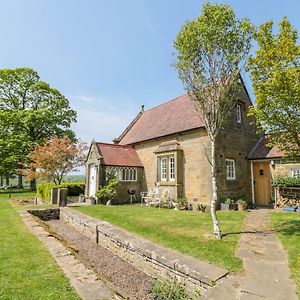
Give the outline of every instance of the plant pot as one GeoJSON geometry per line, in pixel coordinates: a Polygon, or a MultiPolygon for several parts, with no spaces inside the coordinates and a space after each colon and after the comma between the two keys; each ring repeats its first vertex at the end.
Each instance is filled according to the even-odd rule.
{"type": "Polygon", "coordinates": [[[79,203],[83,203],[85,200],[85,199],[84,195],[80,194],[82,195],[79,195],[79,203]]]}
{"type": "Polygon", "coordinates": [[[88,198],[88,202],[87,200],[88,205],[95,205],[96,203],[96,199],[94,198],[88,198]]]}
{"type": "Polygon", "coordinates": [[[174,202],[172,202],[173,206],[174,206],[174,210],[179,210],[180,206],[180,203],[174,202]]]}
{"type": "Polygon", "coordinates": [[[225,203],[221,203],[221,210],[229,210],[230,208],[230,206],[229,205],[225,203]]]}
{"type": "Polygon", "coordinates": [[[243,211],[247,209],[247,204],[245,203],[246,204],[240,203],[238,203],[238,209],[239,211],[243,211]]]}

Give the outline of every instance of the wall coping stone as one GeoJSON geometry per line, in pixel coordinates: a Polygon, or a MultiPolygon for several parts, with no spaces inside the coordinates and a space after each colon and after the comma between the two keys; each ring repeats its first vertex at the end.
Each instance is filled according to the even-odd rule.
{"type": "MultiPolygon", "coordinates": [[[[147,240],[132,233],[130,233],[111,224],[110,223],[93,218],[69,208],[65,207],[60,209],[62,214],[69,218],[88,226],[97,236],[100,232],[103,236],[108,237],[118,245],[125,245],[129,250],[134,252],[149,259],[154,260],[160,264],[174,270],[174,272],[183,274],[183,275],[191,277],[209,286],[214,285],[216,281],[228,274],[228,271],[208,263],[179,253],[173,250],[168,249],[147,240]]],[[[100,239],[98,243],[102,243],[100,239]]]]}

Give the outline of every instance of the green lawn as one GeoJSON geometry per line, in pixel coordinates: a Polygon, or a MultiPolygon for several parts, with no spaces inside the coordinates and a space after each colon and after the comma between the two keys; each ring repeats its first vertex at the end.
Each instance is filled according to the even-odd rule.
{"type": "Polygon", "coordinates": [[[177,211],[164,209],[141,207],[138,205],[106,206],[102,205],[92,206],[76,207],[75,209],[90,216],[104,220],[142,236],[149,240],[187,255],[204,260],[224,268],[230,271],[240,271],[242,268],[242,261],[235,255],[238,239],[243,228],[245,213],[240,212],[226,211],[218,212],[218,215],[222,232],[226,236],[220,241],[215,239],[212,233],[212,223],[210,214],[204,213],[185,211],[177,211]]]}
{"type": "MultiPolygon", "coordinates": [[[[0,194],[0,299],[32,299],[71,299],[80,299],[69,283],[68,279],[65,278],[62,271],[57,265],[52,257],[39,240],[30,232],[22,221],[16,209],[7,201],[9,195],[5,194],[0,194]]],[[[25,199],[34,197],[32,193],[24,193],[22,194],[13,194],[13,198],[20,198],[25,199]]]]}
{"type": "Polygon", "coordinates": [[[297,293],[300,299],[300,214],[298,213],[276,212],[271,213],[272,227],[277,233],[284,247],[288,254],[289,266],[291,270],[292,276],[296,284],[297,288],[297,293]]]}

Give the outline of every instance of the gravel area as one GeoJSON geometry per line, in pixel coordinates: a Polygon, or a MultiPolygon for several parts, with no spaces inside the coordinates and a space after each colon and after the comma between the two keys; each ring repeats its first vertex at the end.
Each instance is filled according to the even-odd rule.
{"type": "Polygon", "coordinates": [[[112,286],[118,292],[124,297],[130,299],[147,300],[153,299],[149,293],[150,287],[154,279],[149,276],[142,271],[133,266],[128,262],[120,258],[108,250],[97,244],[78,232],[71,226],[60,220],[51,220],[44,223],[49,227],[50,231],[54,232],[58,237],[65,241],[67,245],[74,249],[79,257],[86,266],[91,268],[99,274],[101,278],[103,278],[109,282],[112,286]]]}

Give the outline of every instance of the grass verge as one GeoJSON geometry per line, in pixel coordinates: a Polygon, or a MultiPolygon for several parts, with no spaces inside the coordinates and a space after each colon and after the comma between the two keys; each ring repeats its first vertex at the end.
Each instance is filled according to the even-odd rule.
{"type": "Polygon", "coordinates": [[[277,212],[273,212],[271,215],[272,226],[273,230],[277,233],[279,238],[288,254],[289,266],[291,271],[292,277],[296,285],[297,289],[297,294],[300,300],[300,213],[277,212]]]}
{"type": "Polygon", "coordinates": [[[213,230],[210,214],[187,211],[177,211],[164,209],[141,207],[137,205],[105,206],[101,204],[96,206],[88,206],[76,207],[75,209],[92,217],[98,218],[109,222],[129,231],[133,232],[165,247],[176,250],[181,253],[199,259],[204,260],[233,272],[242,270],[242,261],[235,255],[238,240],[240,233],[243,229],[245,214],[241,212],[225,211],[218,212],[218,216],[222,232],[224,236],[223,240],[216,240],[212,234],[213,230]]]}
{"type": "MultiPolygon", "coordinates": [[[[80,299],[69,283],[68,279],[64,277],[63,273],[57,265],[52,257],[39,240],[33,236],[22,221],[19,215],[12,205],[7,200],[8,194],[0,194],[0,278],[0,299],[71,299],[80,299]]],[[[26,199],[32,198],[32,193],[25,193],[15,197],[19,198],[26,199]]]]}

